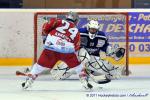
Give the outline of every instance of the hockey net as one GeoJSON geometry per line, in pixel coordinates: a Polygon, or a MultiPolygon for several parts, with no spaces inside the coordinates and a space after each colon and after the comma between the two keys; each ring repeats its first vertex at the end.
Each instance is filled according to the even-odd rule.
{"type": "MultiPolygon", "coordinates": [[[[121,67],[126,67],[126,68],[125,72],[127,76],[129,74],[128,61],[128,25],[128,14],[126,13],[112,13],[114,12],[106,13],[99,12],[93,13],[95,12],[90,13],[86,13],[83,12],[79,13],[80,20],[77,27],[85,27],[88,21],[94,19],[94,20],[98,20],[100,24],[100,31],[106,32],[105,33],[111,46],[115,48],[119,47],[123,47],[126,50],[124,58],[118,61],[116,61],[113,59],[109,57],[105,56],[105,54],[103,53],[101,54],[101,58],[105,59],[112,63],[114,65],[121,67]]],[[[46,22],[51,18],[55,18],[57,17],[62,18],[65,16],[61,13],[57,13],[39,12],[35,14],[34,19],[34,62],[36,62],[40,55],[43,49],[43,43],[41,35],[42,29],[42,25],[46,22]]]]}

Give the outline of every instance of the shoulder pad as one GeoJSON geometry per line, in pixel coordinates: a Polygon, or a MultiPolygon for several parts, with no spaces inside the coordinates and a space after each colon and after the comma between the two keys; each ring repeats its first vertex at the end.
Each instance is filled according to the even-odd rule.
{"type": "Polygon", "coordinates": [[[85,28],[79,28],[79,32],[82,33],[88,33],[87,29],[85,28]]]}
{"type": "Polygon", "coordinates": [[[105,33],[101,31],[100,32],[99,30],[97,35],[105,36],[105,33]]]}

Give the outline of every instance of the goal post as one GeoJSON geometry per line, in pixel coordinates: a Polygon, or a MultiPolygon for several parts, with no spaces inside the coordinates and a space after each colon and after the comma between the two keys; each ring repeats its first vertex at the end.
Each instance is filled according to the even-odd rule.
{"type": "MultiPolygon", "coordinates": [[[[98,20],[100,28],[99,30],[104,32],[106,35],[111,46],[115,48],[119,47],[123,47],[126,50],[124,58],[119,61],[116,61],[111,58],[105,56],[105,54],[99,54],[102,56],[100,57],[106,59],[109,61],[113,64],[119,66],[125,66],[126,68],[126,75],[130,74],[129,73],[129,60],[128,62],[129,56],[129,47],[128,49],[129,41],[129,34],[128,36],[129,30],[128,20],[129,21],[128,13],[112,12],[80,12],[79,14],[79,18],[80,18],[79,22],[77,26],[78,28],[85,27],[88,21],[93,19],[94,20],[98,20]]],[[[64,14],[65,12],[62,13],[58,12],[36,12],[34,16],[34,62],[36,62],[40,55],[42,50],[43,50],[43,44],[41,35],[42,29],[42,25],[46,22],[51,18],[57,18],[55,17],[64,18],[64,14]]]]}

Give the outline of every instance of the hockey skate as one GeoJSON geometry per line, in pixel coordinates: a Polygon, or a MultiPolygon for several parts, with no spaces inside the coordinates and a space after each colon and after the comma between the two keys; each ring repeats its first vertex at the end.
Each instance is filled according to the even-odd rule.
{"type": "Polygon", "coordinates": [[[25,89],[26,89],[32,86],[33,83],[37,76],[38,75],[33,75],[29,74],[31,75],[27,77],[25,82],[22,83],[22,88],[25,89]]]}
{"type": "Polygon", "coordinates": [[[86,90],[90,90],[94,87],[88,82],[88,77],[86,76],[79,75],[79,79],[82,84],[82,85],[86,90]]]}

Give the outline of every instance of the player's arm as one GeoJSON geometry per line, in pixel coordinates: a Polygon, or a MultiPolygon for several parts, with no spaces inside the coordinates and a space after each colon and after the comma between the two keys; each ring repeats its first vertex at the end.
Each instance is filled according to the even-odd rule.
{"type": "Polygon", "coordinates": [[[58,20],[55,18],[51,18],[48,22],[44,23],[42,27],[42,32],[43,44],[45,42],[46,38],[50,31],[56,27],[58,23],[58,20]]]}
{"type": "Polygon", "coordinates": [[[81,39],[80,48],[86,48],[86,44],[87,46],[86,41],[88,41],[87,37],[88,33],[87,35],[88,32],[86,28],[79,28],[80,36],[81,39]]]}
{"type": "Polygon", "coordinates": [[[99,37],[100,35],[99,40],[103,39],[104,43],[105,44],[101,47],[100,47],[99,51],[100,50],[99,52],[103,51],[104,52],[107,54],[107,49],[109,46],[108,38],[106,36],[104,32],[100,31],[99,30],[98,35],[99,37]]]}
{"type": "MultiPolygon", "coordinates": [[[[103,48],[102,46],[100,50],[104,51],[106,54],[106,55],[111,57],[115,59],[116,60],[120,60],[122,57],[123,59],[123,57],[125,53],[125,49],[123,48],[118,48],[116,49],[110,46],[107,38],[105,40],[105,45],[104,43],[103,48]]],[[[106,37],[104,32],[101,32],[100,30],[99,34],[104,37],[106,37]]]]}
{"type": "Polygon", "coordinates": [[[80,37],[80,33],[78,32],[74,40],[75,51],[78,51],[80,48],[80,41],[81,43],[80,37]]]}
{"type": "Polygon", "coordinates": [[[110,48],[109,43],[107,38],[105,41],[105,43],[102,48],[101,50],[107,54],[109,53],[108,50],[109,49],[110,51],[110,48]]]}

